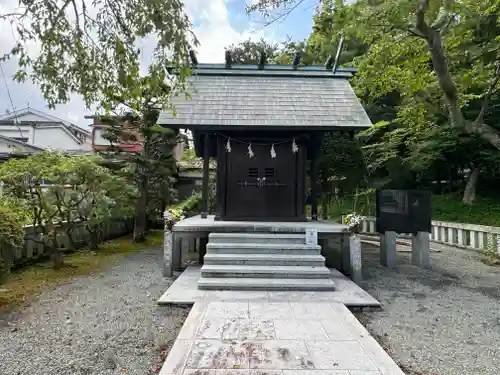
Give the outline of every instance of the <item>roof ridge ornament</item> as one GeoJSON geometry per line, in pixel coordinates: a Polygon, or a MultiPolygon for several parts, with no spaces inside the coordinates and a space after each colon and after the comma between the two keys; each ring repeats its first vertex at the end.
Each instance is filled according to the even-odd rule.
{"type": "Polygon", "coordinates": [[[232,64],[232,59],[231,52],[230,50],[226,50],[225,53],[225,66],[227,69],[231,68],[232,64]]]}
{"type": "Polygon", "coordinates": [[[343,48],[344,42],[344,35],[341,35],[341,37],[338,45],[336,54],[332,70],[334,74],[336,73],[339,63],[341,53],[343,48]]]}
{"type": "Polygon", "coordinates": [[[329,55],[329,56],[326,61],[325,64],[325,69],[328,70],[332,70],[333,66],[334,59],[333,55],[329,55]]]}
{"type": "Polygon", "coordinates": [[[267,56],[265,52],[263,50],[260,55],[260,56],[258,64],[258,68],[262,70],[266,64],[267,60],[267,56]]]}
{"type": "Polygon", "coordinates": [[[293,69],[295,70],[299,67],[301,58],[301,53],[298,51],[296,51],[294,56],[292,64],[293,69]]]}
{"type": "Polygon", "coordinates": [[[192,48],[189,48],[189,55],[191,62],[192,66],[195,67],[198,65],[198,61],[196,55],[196,54],[192,48]]]}

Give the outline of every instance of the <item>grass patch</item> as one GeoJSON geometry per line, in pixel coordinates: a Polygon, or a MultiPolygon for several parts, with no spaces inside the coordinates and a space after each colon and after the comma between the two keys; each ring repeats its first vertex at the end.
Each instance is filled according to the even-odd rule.
{"type": "MultiPolygon", "coordinates": [[[[462,203],[460,195],[454,194],[446,195],[433,195],[431,203],[432,215],[433,220],[466,223],[493,226],[500,226],[500,199],[491,198],[477,197],[475,202],[471,205],[467,205],[462,203]]],[[[341,216],[351,213],[353,209],[353,201],[350,197],[337,202],[333,202],[329,210],[331,220],[340,221],[341,216]]],[[[368,203],[364,197],[359,197],[357,204],[357,212],[366,216],[375,216],[375,197],[370,195],[368,203]]]]}
{"type": "Polygon", "coordinates": [[[432,202],[433,216],[433,220],[468,223],[493,226],[500,226],[500,199],[496,198],[491,198],[477,197],[473,205],[466,205],[461,202],[461,196],[455,195],[444,195],[434,197],[432,202]]]}
{"type": "Polygon", "coordinates": [[[29,299],[45,290],[53,288],[60,284],[77,276],[84,276],[100,270],[106,266],[115,263],[126,255],[148,247],[162,245],[163,241],[163,231],[153,231],[144,243],[132,243],[132,236],[126,236],[122,237],[102,243],[97,251],[81,251],[65,255],[63,268],[55,270],[50,262],[44,262],[13,271],[6,283],[0,285],[0,289],[5,289],[0,294],[0,312],[18,306],[25,304],[29,299]]]}

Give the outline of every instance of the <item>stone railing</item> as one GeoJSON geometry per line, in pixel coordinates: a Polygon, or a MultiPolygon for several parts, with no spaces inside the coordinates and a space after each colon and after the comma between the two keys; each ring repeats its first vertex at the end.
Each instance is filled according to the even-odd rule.
{"type": "MultiPolygon", "coordinates": [[[[41,234],[37,233],[32,225],[24,226],[25,230],[24,246],[17,248],[5,248],[2,252],[7,262],[11,267],[45,258],[47,254],[42,242],[41,234]]],[[[58,234],[58,243],[63,251],[71,249],[73,244],[76,249],[82,248],[90,243],[90,235],[83,223],[74,228],[71,232],[71,240],[65,230],[61,228],[58,234]]],[[[107,222],[102,224],[98,240],[100,242],[115,238],[130,233],[133,228],[133,220],[118,220],[107,222]]]]}
{"type": "MultiPolygon", "coordinates": [[[[430,234],[430,240],[434,242],[463,248],[483,251],[488,250],[495,251],[500,254],[500,227],[485,226],[481,225],[436,221],[432,221],[432,231],[430,234]]],[[[361,233],[368,234],[376,234],[376,217],[368,217],[362,222],[361,233]]],[[[400,237],[406,238],[408,236],[402,235],[400,237]]]]}

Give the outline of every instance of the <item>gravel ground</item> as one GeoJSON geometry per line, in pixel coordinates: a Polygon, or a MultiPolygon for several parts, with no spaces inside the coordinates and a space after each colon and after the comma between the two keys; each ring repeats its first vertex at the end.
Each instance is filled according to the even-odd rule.
{"type": "Polygon", "coordinates": [[[51,291],[46,292],[34,301],[30,306],[8,316],[0,317],[0,375],[53,375],[57,374],[86,375],[117,374],[146,375],[158,370],[162,359],[175,339],[188,313],[189,308],[158,306],[155,301],[168,287],[170,281],[161,275],[162,252],[158,247],[129,255],[118,264],[110,267],[101,273],[76,279],[51,291]]]}
{"type": "Polygon", "coordinates": [[[439,375],[498,375],[500,371],[500,268],[488,266],[482,263],[479,253],[437,245],[440,253],[431,252],[432,270],[424,270],[411,266],[411,253],[398,253],[398,270],[389,270],[378,265],[379,253],[376,247],[368,245],[363,249],[364,282],[360,285],[383,304],[383,310],[362,313],[358,315],[372,333],[377,336],[389,350],[392,356],[408,374],[439,375]]]}

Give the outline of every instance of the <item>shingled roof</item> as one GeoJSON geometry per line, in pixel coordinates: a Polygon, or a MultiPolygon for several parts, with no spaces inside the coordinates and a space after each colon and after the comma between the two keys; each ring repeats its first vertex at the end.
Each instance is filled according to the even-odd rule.
{"type": "Polygon", "coordinates": [[[200,69],[194,71],[193,76],[189,78],[191,98],[186,99],[185,95],[175,97],[172,101],[175,108],[176,116],[170,111],[162,111],[157,122],[165,126],[196,129],[201,128],[227,129],[232,128],[261,128],[330,129],[352,129],[369,127],[371,123],[363,107],[356,96],[347,79],[351,74],[336,74],[324,70],[290,71],[280,75],[278,71],[252,70],[200,69]]]}

